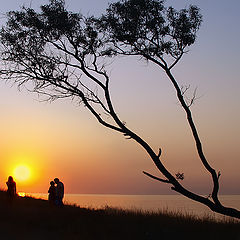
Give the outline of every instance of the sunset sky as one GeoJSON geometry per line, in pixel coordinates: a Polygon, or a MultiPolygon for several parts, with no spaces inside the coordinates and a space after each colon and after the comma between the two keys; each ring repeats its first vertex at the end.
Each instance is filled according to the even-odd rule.
{"type": "MultiPolygon", "coordinates": [[[[105,128],[98,123],[95,119],[83,106],[67,100],[60,100],[50,103],[39,101],[38,96],[24,90],[19,92],[16,86],[11,83],[0,82],[0,109],[1,113],[0,124],[0,188],[6,189],[7,176],[14,174],[17,166],[27,166],[30,172],[29,180],[17,181],[17,191],[30,192],[47,192],[51,180],[57,177],[64,182],[67,193],[108,193],[131,194],[166,194],[175,193],[170,190],[171,186],[153,180],[145,176],[141,171],[147,171],[158,176],[158,172],[151,160],[138,144],[130,140],[126,140],[121,134],[105,128]]],[[[166,0],[166,6],[171,5],[178,9],[186,7],[190,4],[196,4],[201,10],[203,20],[196,43],[172,71],[181,86],[190,84],[193,91],[197,86],[197,94],[199,98],[192,107],[193,116],[198,128],[206,156],[213,167],[222,174],[220,178],[220,194],[240,194],[240,126],[240,60],[240,29],[239,0],[226,1],[222,0],[166,0]]],[[[122,58],[117,60],[110,66],[111,78],[111,93],[115,108],[121,119],[126,122],[127,126],[141,136],[156,150],[161,146],[163,161],[172,173],[185,172],[184,186],[188,187],[195,192],[206,195],[210,193],[212,184],[211,179],[201,164],[196,152],[191,133],[187,124],[185,114],[178,103],[173,87],[161,70],[154,66],[134,58],[122,58]]],[[[67,9],[86,14],[100,15],[108,5],[109,0],[66,0],[67,9]]],[[[20,5],[31,6],[37,9],[40,5],[49,2],[41,0],[12,0],[1,3],[1,19],[4,20],[3,12],[19,9],[20,5]]]]}

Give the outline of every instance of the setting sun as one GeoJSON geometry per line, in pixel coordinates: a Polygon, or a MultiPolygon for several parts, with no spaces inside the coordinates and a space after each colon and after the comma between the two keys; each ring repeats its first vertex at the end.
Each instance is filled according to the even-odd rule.
{"type": "Polygon", "coordinates": [[[26,181],[30,178],[31,174],[30,168],[26,165],[19,165],[14,169],[13,173],[14,177],[17,181],[26,181]]]}

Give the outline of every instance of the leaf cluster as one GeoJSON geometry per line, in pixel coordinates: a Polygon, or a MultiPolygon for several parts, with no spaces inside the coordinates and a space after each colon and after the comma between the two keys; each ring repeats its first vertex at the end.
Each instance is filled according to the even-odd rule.
{"type": "Polygon", "coordinates": [[[198,7],[194,6],[189,6],[189,8],[177,11],[171,7],[167,8],[164,5],[164,1],[154,0],[122,0],[118,2],[110,4],[107,12],[98,22],[99,28],[108,33],[109,41],[113,41],[115,50],[122,54],[140,55],[148,59],[152,57],[154,58],[161,59],[165,54],[175,59],[181,57],[184,52],[185,48],[191,45],[195,42],[197,29],[198,30],[202,20],[198,7]]]}
{"type": "MultiPolygon", "coordinates": [[[[9,49],[5,53],[9,60],[14,60],[10,58],[16,58],[20,61],[24,59],[31,61],[30,56],[32,56],[35,62],[37,56],[45,56],[49,43],[50,43],[58,49],[60,49],[57,45],[65,48],[66,51],[69,46],[69,53],[76,49],[78,56],[84,57],[89,54],[95,53],[100,46],[101,48],[101,42],[98,37],[98,33],[92,27],[91,19],[84,18],[81,14],[69,12],[65,9],[63,0],[51,0],[49,4],[41,6],[42,13],[37,13],[34,9],[24,7],[19,11],[12,11],[8,13],[8,21],[6,27],[2,28],[0,35],[2,44],[9,49]]],[[[51,55],[55,52],[50,51],[51,55]]],[[[42,62],[43,58],[38,60],[42,62]]]]}

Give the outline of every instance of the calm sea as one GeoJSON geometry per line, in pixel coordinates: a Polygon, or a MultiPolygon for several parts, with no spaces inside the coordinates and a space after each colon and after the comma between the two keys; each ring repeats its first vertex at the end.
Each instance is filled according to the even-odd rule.
{"type": "MultiPolygon", "coordinates": [[[[124,209],[131,209],[153,211],[166,210],[193,214],[201,217],[204,216],[211,216],[220,219],[222,216],[216,213],[214,213],[206,207],[201,204],[188,199],[180,195],[111,195],[105,194],[101,195],[97,194],[66,194],[64,198],[65,203],[77,204],[81,207],[86,207],[98,209],[99,208],[103,208],[107,206],[112,207],[116,207],[124,209]]],[[[233,207],[239,209],[240,209],[240,195],[221,195],[219,197],[222,202],[225,206],[233,207]]],[[[39,198],[47,199],[47,194],[33,193],[28,195],[39,198]]]]}

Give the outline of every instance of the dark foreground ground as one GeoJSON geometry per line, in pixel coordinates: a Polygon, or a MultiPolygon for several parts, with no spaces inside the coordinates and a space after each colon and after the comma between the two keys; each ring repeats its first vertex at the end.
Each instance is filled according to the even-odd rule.
{"type": "Polygon", "coordinates": [[[101,210],[87,209],[74,206],[65,206],[61,208],[50,207],[47,201],[28,197],[19,197],[11,204],[8,203],[5,192],[0,191],[0,240],[46,240],[50,239],[57,240],[110,240],[116,240],[120,239],[125,240],[162,240],[169,239],[182,240],[191,239],[195,240],[200,239],[208,239],[217,240],[221,239],[230,240],[240,240],[240,222],[225,222],[218,223],[209,219],[197,219],[191,216],[182,216],[179,214],[156,213],[158,214],[145,213],[106,208],[101,210]]]}

